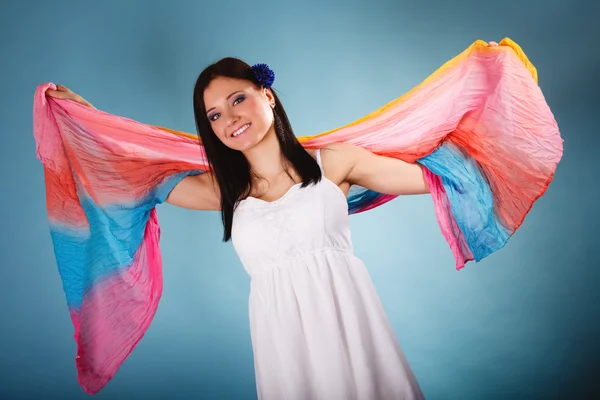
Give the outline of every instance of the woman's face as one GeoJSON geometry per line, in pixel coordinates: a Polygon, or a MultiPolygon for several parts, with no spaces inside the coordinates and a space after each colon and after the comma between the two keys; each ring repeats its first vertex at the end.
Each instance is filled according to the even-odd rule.
{"type": "Polygon", "coordinates": [[[225,145],[233,149],[241,151],[251,148],[260,142],[270,130],[273,125],[274,117],[271,104],[275,104],[272,92],[268,89],[256,88],[250,81],[223,77],[214,78],[204,92],[204,101],[207,112],[207,117],[215,134],[225,145]]]}

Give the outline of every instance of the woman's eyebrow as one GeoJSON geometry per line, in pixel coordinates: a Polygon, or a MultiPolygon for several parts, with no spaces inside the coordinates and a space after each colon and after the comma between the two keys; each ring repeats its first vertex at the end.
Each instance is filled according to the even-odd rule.
{"type": "MultiPolygon", "coordinates": [[[[242,92],[240,91],[235,91],[233,92],[229,95],[228,95],[226,99],[227,101],[230,97],[239,92],[242,92]]],[[[207,113],[214,109],[216,107],[211,107],[210,109],[206,111],[207,113]]]]}

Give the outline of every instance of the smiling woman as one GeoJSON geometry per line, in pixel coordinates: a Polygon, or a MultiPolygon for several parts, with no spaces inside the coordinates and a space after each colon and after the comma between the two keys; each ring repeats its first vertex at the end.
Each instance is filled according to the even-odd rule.
{"type": "MultiPolygon", "coordinates": [[[[257,198],[270,199],[276,198],[287,191],[290,186],[301,182],[303,187],[319,182],[321,172],[314,159],[299,142],[294,133],[282,104],[271,86],[274,75],[265,65],[251,66],[236,58],[227,57],[209,66],[199,75],[194,90],[194,111],[197,128],[209,162],[219,188],[221,213],[224,225],[224,240],[230,240],[234,211],[238,202],[250,196],[257,198]],[[268,80],[261,80],[265,71],[268,80]]],[[[184,198],[194,194],[178,192],[176,187],[169,201],[180,205],[184,198]]]]}
{"type": "Polygon", "coordinates": [[[39,85],[33,107],[38,156],[44,162],[48,208],[57,261],[77,335],[79,380],[87,392],[96,393],[108,382],[145,332],[156,310],[161,291],[160,233],[155,206],[165,201],[187,208],[221,210],[226,241],[230,239],[251,280],[249,307],[257,390],[259,399],[416,399],[424,397],[389,323],[364,263],[354,255],[348,215],[368,210],[404,194],[431,193],[440,227],[455,257],[457,270],[470,260],[479,260],[503,247],[523,221],[536,199],[545,193],[562,154],[562,143],[556,122],[537,85],[537,73],[517,44],[506,38],[497,47],[478,40],[413,90],[378,110],[346,126],[311,137],[295,137],[281,102],[271,87],[274,75],[265,65],[251,67],[239,59],[227,58],[207,67],[198,77],[193,96],[196,125],[200,137],[161,127],[154,127],[96,110],[63,89],[48,94],[77,102],[45,97],[52,84],[39,85]]]}
{"type": "MultiPolygon", "coordinates": [[[[195,88],[195,108],[200,135],[209,159],[218,158],[213,168],[222,193],[221,205],[227,240],[230,232],[235,250],[252,280],[250,299],[250,320],[258,397],[262,399],[372,399],[423,398],[421,391],[396,338],[364,265],[353,253],[346,198],[339,186],[349,187],[349,180],[375,188],[392,190],[408,181],[415,181],[424,194],[427,186],[419,165],[412,168],[404,161],[377,156],[349,144],[332,143],[327,147],[327,178],[320,150],[308,152],[293,134],[282,105],[268,84],[241,60],[226,57],[201,73],[195,88]],[[244,171],[226,169],[240,159],[245,161],[244,171]],[[267,189],[254,195],[262,180],[268,182],[267,189]],[[233,174],[239,186],[227,191],[233,174]]],[[[177,197],[192,196],[180,192],[177,197]]]]}

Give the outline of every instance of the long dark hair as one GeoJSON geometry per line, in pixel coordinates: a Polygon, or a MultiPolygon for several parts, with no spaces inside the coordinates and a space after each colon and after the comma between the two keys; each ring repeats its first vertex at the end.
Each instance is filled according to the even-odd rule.
{"type": "MultiPolygon", "coordinates": [[[[221,193],[221,213],[224,230],[223,242],[228,242],[231,237],[232,224],[234,211],[240,201],[248,196],[251,190],[252,176],[256,177],[243,153],[228,147],[217,137],[213,130],[206,114],[206,107],[204,101],[204,91],[212,80],[218,77],[226,77],[246,80],[251,82],[258,88],[262,87],[254,75],[251,66],[238,58],[228,57],[220,60],[204,69],[200,74],[196,82],[193,95],[193,103],[196,126],[201,142],[204,147],[207,160],[214,174],[221,193]]],[[[283,158],[287,159],[302,179],[301,187],[305,187],[312,183],[317,183],[321,178],[321,171],[315,160],[304,148],[294,134],[286,113],[275,91],[271,88],[275,99],[274,116],[274,123],[276,134],[281,150],[283,158]]]]}

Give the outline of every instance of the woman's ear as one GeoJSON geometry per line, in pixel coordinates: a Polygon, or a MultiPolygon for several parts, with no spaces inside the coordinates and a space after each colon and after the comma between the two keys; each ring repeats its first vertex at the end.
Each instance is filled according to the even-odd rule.
{"type": "Polygon", "coordinates": [[[266,97],[269,102],[271,108],[274,108],[275,106],[275,98],[273,93],[271,89],[269,88],[263,88],[263,93],[266,97]]]}

